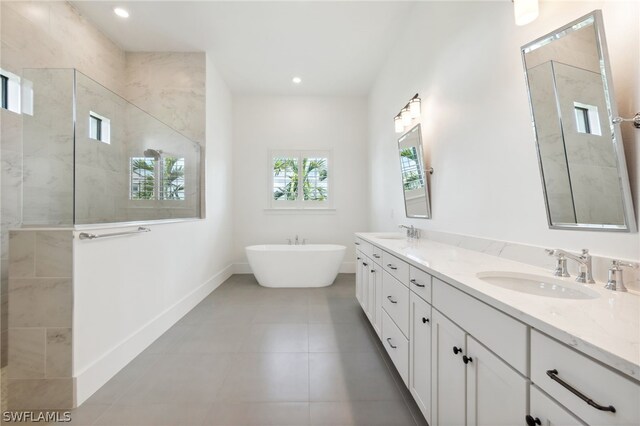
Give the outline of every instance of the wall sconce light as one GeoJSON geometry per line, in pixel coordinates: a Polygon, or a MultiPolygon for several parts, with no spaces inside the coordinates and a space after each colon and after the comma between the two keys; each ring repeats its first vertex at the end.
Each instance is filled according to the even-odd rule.
{"type": "Polygon", "coordinates": [[[521,26],[528,24],[535,20],[538,16],[539,12],[539,7],[538,0],[512,0],[514,4],[514,13],[515,21],[516,25],[521,26]]]}
{"type": "Polygon", "coordinates": [[[394,120],[395,128],[395,132],[398,133],[402,133],[404,130],[404,125],[401,118],[400,114],[399,114],[395,116],[394,120]]]}
{"type": "Polygon", "coordinates": [[[402,133],[406,127],[411,125],[413,119],[419,118],[421,113],[421,99],[419,98],[419,94],[415,94],[410,100],[401,110],[394,118],[395,133],[402,133]]]}

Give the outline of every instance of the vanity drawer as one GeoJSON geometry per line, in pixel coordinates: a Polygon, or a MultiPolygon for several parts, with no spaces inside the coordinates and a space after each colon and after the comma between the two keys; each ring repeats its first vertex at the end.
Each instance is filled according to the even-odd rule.
{"type": "Polygon", "coordinates": [[[386,312],[383,312],[382,327],[382,342],[405,384],[408,386],[408,381],[409,341],[386,312]]]}
{"type": "Polygon", "coordinates": [[[360,238],[356,237],[355,242],[356,249],[358,249],[365,255],[371,258],[372,256],[372,244],[360,238]]]}
{"type": "Polygon", "coordinates": [[[382,258],[383,254],[383,250],[376,246],[372,246],[372,260],[380,265],[383,263],[382,258]]]}
{"type": "Polygon", "coordinates": [[[431,281],[432,277],[425,272],[410,265],[409,274],[410,280],[409,278],[410,289],[419,296],[423,299],[429,303],[431,303],[431,291],[432,285],[431,281]]]}
{"type": "Polygon", "coordinates": [[[390,274],[385,271],[383,273],[383,282],[382,305],[384,309],[395,322],[405,336],[409,336],[409,289],[403,285],[390,274]]]}
{"type": "Polygon", "coordinates": [[[409,283],[409,264],[398,258],[388,253],[383,251],[382,258],[383,264],[383,268],[402,283],[404,285],[408,287],[409,283]]]}
{"type": "Polygon", "coordinates": [[[476,339],[488,347],[496,354],[526,377],[528,372],[527,367],[528,331],[526,325],[501,312],[496,309],[433,277],[432,282],[432,305],[476,339]]]}
{"type": "Polygon", "coordinates": [[[532,329],[531,338],[531,381],[588,424],[613,426],[620,425],[640,425],[640,385],[613,371],[596,361],[545,335],[532,329]],[[616,412],[603,411],[591,406],[551,377],[563,382],[594,402],[605,407],[613,406],[616,412]]]}

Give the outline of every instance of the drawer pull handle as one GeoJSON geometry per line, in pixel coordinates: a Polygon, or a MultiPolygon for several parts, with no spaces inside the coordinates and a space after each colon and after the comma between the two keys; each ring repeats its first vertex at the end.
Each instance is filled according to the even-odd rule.
{"type": "Polygon", "coordinates": [[[589,405],[601,411],[608,411],[613,413],[617,412],[614,406],[603,406],[598,404],[591,399],[586,396],[558,377],[558,371],[554,369],[553,370],[549,370],[545,373],[552,379],[588,404],[589,405]]]}
{"type": "Polygon", "coordinates": [[[453,349],[453,353],[457,355],[458,353],[462,352],[462,349],[454,346],[453,349]]]}
{"type": "Polygon", "coordinates": [[[393,270],[397,270],[398,269],[395,265],[391,264],[387,264],[388,267],[393,270]]]}
{"type": "Polygon", "coordinates": [[[355,245],[360,245],[360,243],[359,242],[355,242],[355,245]]]}
{"type": "Polygon", "coordinates": [[[391,342],[391,338],[388,338],[386,339],[388,343],[391,348],[396,349],[397,347],[397,346],[392,344],[391,342]]]}
{"type": "Polygon", "coordinates": [[[359,257],[357,257],[357,260],[361,260],[361,258],[359,257]]]}
{"type": "Polygon", "coordinates": [[[424,288],[426,286],[423,284],[418,283],[415,279],[412,279],[409,281],[418,287],[424,288]]]}
{"type": "Polygon", "coordinates": [[[526,415],[525,419],[527,426],[530,426],[541,425],[541,421],[538,417],[534,418],[530,415],[526,415]]]}
{"type": "Polygon", "coordinates": [[[396,304],[398,303],[397,301],[392,299],[392,296],[387,296],[387,298],[392,304],[396,304]]]}
{"type": "Polygon", "coordinates": [[[367,265],[368,267],[368,263],[364,262],[361,264],[366,267],[367,265]]]}
{"type": "Polygon", "coordinates": [[[463,355],[463,361],[466,365],[467,364],[473,361],[472,358],[465,355],[463,355]]]}
{"type": "Polygon", "coordinates": [[[374,257],[378,259],[380,259],[381,256],[377,254],[373,254],[374,257]]]}
{"type": "Polygon", "coordinates": [[[427,318],[423,317],[422,320],[423,323],[427,323],[431,321],[427,318]]]}
{"type": "Polygon", "coordinates": [[[373,269],[369,272],[374,273],[376,272],[375,269],[373,269]]]}

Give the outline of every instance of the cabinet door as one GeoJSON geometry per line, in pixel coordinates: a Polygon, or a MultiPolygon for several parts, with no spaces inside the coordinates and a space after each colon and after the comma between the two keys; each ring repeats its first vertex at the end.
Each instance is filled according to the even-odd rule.
{"type": "Polygon", "coordinates": [[[382,322],[383,308],[382,310],[383,302],[383,290],[382,275],[382,271],[379,266],[376,265],[374,274],[371,274],[374,276],[375,294],[374,304],[375,306],[375,322],[374,327],[379,337],[382,337],[382,322]]]}
{"type": "Polygon", "coordinates": [[[364,257],[362,274],[361,289],[361,305],[367,316],[369,316],[368,307],[369,283],[369,276],[370,274],[369,269],[372,264],[368,257],[364,257]]]}
{"type": "Polygon", "coordinates": [[[361,299],[362,276],[362,267],[363,257],[360,251],[358,249],[356,252],[356,294],[355,294],[358,301],[362,300],[361,299]]]}
{"type": "Polygon", "coordinates": [[[409,388],[411,393],[428,423],[431,424],[431,306],[414,293],[412,292],[410,296],[410,319],[409,388]]]}
{"type": "Polygon", "coordinates": [[[509,426],[523,424],[526,415],[527,401],[527,380],[470,336],[467,334],[467,342],[464,360],[467,367],[467,425],[500,426],[509,426]]]}
{"type": "Polygon", "coordinates": [[[580,421],[560,405],[550,398],[535,386],[530,386],[530,416],[534,423],[543,426],[568,426],[585,425],[580,421]]]}
{"type": "Polygon", "coordinates": [[[464,352],[465,332],[434,309],[432,313],[432,418],[434,426],[460,426],[465,424],[466,418],[465,412],[466,406],[465,400],[466,394],[465,390],[466,370],[462,357],[464,352]]]}
{"type": "Polygon", "coordinates": [[[375,326],[376,320],[375,297],[375,291],[376,285],[375,281],[376,277],[376,269],[378,266],[372,261],[369,265],[368,270],[369,274],[368,281],[367,312],[369,318],[372,325],[375,326]]]}

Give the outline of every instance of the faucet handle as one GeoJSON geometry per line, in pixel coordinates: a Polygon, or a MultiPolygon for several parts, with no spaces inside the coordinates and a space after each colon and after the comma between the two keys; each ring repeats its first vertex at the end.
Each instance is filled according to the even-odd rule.
{"type": "Polygon", "coordinates": [[[640,266],[638,263],[627,262],[618,260],[613,260],[612,263],[612,267],[616,266],[619,267],[627,267],[635,269],[638,269],[640,266]]]}

